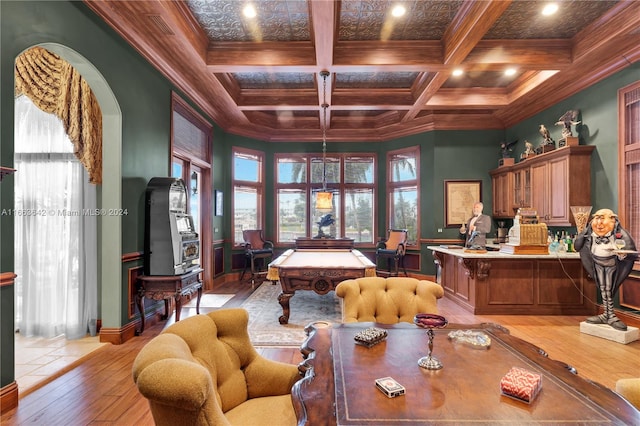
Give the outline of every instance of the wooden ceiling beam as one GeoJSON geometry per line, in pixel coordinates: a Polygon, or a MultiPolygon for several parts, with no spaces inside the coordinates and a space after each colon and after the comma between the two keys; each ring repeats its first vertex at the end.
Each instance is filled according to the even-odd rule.
{"type": "Polygon", "coordinates": [[[300,66],[309,67],[319,71],[320,67],[316,61],[316,53],[313,46],[310,42],[226,42],[224,43],[216,43],[208,48],[206,55],[206,62],[209,69],[215,72],[232,70],[236,67],[250,67],[253,71],[256,67],[273,68],[288,68],[293,70],[300,66]]]}
{"type": "Polygon", "coordinates": [[[509,1],[464,1],[441,40],[379,40],[351,41],[339,40],[340,1],[313,0],[309,1],[310,39],[306,41],[278,42],[210,42],[185,1],[119,1],[85,0],[86,5],[117,32],[153,66],[226,132],[266,141],[319,141],[322,137],[320,126],[323,97],[321,69],[332,72],[327,81],[328,122],[336,129],[328,129],[327,140],[372,142],[392,139],[431,130],[504,128],[515,124],[553,105],[640,60],[640,1],[620,1],[570,40],[538,39],[483,40],[484,36],[508,7],[509,1]],[[243,89],[233,73],[313,73],[314,86],[298,89],[243,89]],[[418,72],[411,87],[396,89],[370,88],[368,83],[359,88],[336,87],[340,74],[418,72]],[[482,71],[501,72],[508,65],[519,68],[519,77],[507,86],[500,88],[451,88],[450,73],[458,65],[473,73],[479,83],[494,79],[495,75],[482,76],[482,71]]]}
{"type": "Polygon", "coordinates": [[[473,108],[482,109],[490,107],[499,107],[507,105],[509,100],[508,93],[503,89],[488,88],[458,89],[456,88],[448,89],[442,88],[435,95],[431,97],[427,103],[426,108],[432,109],[445,108],[473,108]]]}
{"type": "Polygon", "coordinates": [[[583,90],[601,80],[629,66],[629,57],[633,56],[640,60],[640,33],[620,38],[610,40],[608,44],[602,45],[591,55],[575,62],[571,67],[556,75],[552,76],[539,84],[525,96],[514,99],[508,107],[499,111],[495,114],[504,121],[506,125],[513,125],[541,111],[554,105],[570,96],[583,90]]]}
{"type": "MultiPolygon", "coordinates": [[[[443,64],[457,65],[463,62],[469,54],[481,40],[485,34],[511,3],[511,1],[494,0],[480,2],[472,0],[467,0],[460,8],[457,14],[443,35],[443,64]]],[[[424,89],[417,98],[414,107],[405,116],[403,120],[408,121],[415,119],[419,112],[431,97],[436,94],[449,77],[449,73],[437,73],[426,85],[424,89]]]]}
{"type": "MultiPolygon", "coordinates": [[[[417,41],[381,42],[363,41],[365,42],[339,42],[334,51],[334,61],[330,68],[335,71],[355,72],[408,71],[437,71],[450,70],[459,64],[443,64],[442,44],[437,41],[417,41]]],[[[268,43],[236,42],[217,45],[207,51],[207,66],[210,71],[217,72],[319,72],[323,67],[316,64],[313,46],[306,42],[268,43]]],[[[470,52],[462,63],[466,68],[479,70],[507,65],[525,66],[529,69],[547,69],[551,63],[556,70],[572,63],[572,43],[568,40],[481,40],[470,52]]]]}
{"type": "MultiPolygon", "coordinates": [[[[316,77],[318,92],[318,105],[322,106],[325,102],[330,106],[332,103],[331,98],[333,85],[335,80],[335,76],[332,72],[334,49],[337,36],[337,19],[339,3],[334,1],[314,0],[309,0],[310,14],[312,25],[312,35],[315,52],[316,63],[320,71],[327,71],[331,73],[325,80],[317,73],[316,77]]],[[[320,107],[319,116],[322,127],[324,114],[326,112],[326,125],[328,128],[331,121],[331,108],[327,108],[324,112],[320,107]]]]}
{"type": "Polygon", "coordinates": [[[606,13],[576,35],[573,40],[574,44],[574,62],[586,56],[590,56],[604,45],[609,44],[611,40],[629,34],[637,34],[640,27],[640,1],[621,1],[613,7],[606,13]]]}
{"type": "Polygon", "coordinates": [[[539,70],[550,69],[560,69],[568,67],[572,62],[572,44],[570,40],[536,40],[480,40],[460,64],[464,69],[494,69],[499,67],[503,69],[506,65],[539,70]]]}
{"type": "Polygon", "coordinates": [[[195,20],[187,17],[190,13],[180,6],[175,6],[173,1],[170,5],[160,4],[165,2],[134,1],[130,2],[119,1],[85,0],[85,4],[117,32],[154,67],[180,90],[190,95],[190,99],[226,131],[233,125],[247,126],[249,124],[243,113],[238,110],[234,101],[217,79],[203,67],[202,46],[198,41],[202,37],[189,33],[195,20]],[[142,15],[147,19],[139,19],[142,15]]]}

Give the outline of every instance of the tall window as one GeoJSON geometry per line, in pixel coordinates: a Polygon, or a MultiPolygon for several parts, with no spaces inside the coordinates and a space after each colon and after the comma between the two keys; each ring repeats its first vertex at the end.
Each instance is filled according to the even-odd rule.
{"type": "Polygon", "coordinates": [[[187,213],[193,217],[195,230],[200,235],[200,256],[199,261],[204,271],[205,288],[212,288],[212,269],[210,265],[212,240],[211,233],[211,160],[212,126],[183,100],[178,95],[172,94],[172,145],[171,176],[183,179],[189,195],[187,205],[187,213]]]}
{"type": "MultiPolygon", "coordinates": [[[[622,224],[630,233],[636,243],[640,241],[640,81],[619,90],[619,97],[619,196],[619,213],[622,224]]],[[[640,270],[640,262],[636,261],[634,270],[640,270]]]]}
{"type": "Polygon", "coordinates": [[[242,234],[243,229],[264,229],[263,199],[264,187],[264,173],[263,169],[264,159],[264,153],[246,149],[234,148],[233,153],[233,213],[234,244],[239,245],[244,242],[242,234]]]}
{"type": "Polygon", "coordinates": [[[277,242],[292,242],[299,237],[312,237],[320,234],[318,223],[323,216],[331,214],[335,222],[322,230],[325,235],[353,238],[356,243],[373,243],[375,177],[375,156],[371,154],[328,154],[324,163],[321,155],[277,154],[276,159],[276,208],[278,212],[277,219],[277,242]],[[326,186],[333,194],[333,207],[331,212],[315,210],[315,193],[323,187],[323,180],[326,180],[326,186]]]}
{"type": "Polygon", "coordinates": [[[388,172],[387,185],[388,225],[390,229],[408,229],[408,244],[415,244],[418,239],[419,223],[419,160],[419,147],[413,147],[407,149],[392,151],[387,154],[387,168],[388,172]]]}

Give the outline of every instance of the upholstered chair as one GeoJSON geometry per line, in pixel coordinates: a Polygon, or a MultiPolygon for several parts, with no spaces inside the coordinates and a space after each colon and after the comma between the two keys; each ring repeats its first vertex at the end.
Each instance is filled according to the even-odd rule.
{"type": "Polygon", "coordinates": [[[444,291],[441,285],[430,281],[417,279],[409,277],[365,277],[342,281],[335,289],[336,295],[342,299],[342,322],[376,322],[386,324],[392,324],[400,322],[408,322],[413,323],[414,316],[418,313],[438,313],[437,300],[444,296],[444,291]]]}
{"type": "Polygon", "coordinates": [[[266,275],[266,267],[269,260],[273,258],[273,242],[264,239],[262,230],[257,229],[255,230],[243,230],[243,235],[245,251],[245,266],[240,277],[240,281],[242,281],[246,271],[250,268],[252,285],[260,274],[266,275]]]}
{"type": "Polygon", "coordinates": [[[133,378],[141,394],[148,399],[155,425],[256,425],[260,424],[281,425],[295,425],[297,421],[291,397],[291,388],[300,377],[297,366],[266,359],[257,353],[250,341],[247,329],[248,315],[246,310],[238,308],[217,310],[207,314],[190,317],[172,325],[148,342],[138,354],[133,365],[133,378]]]}
{"type": "Polygon", "coordinates": [[[406,251],[407,233],[407,229],[391,229],[388,233],[387,240],[378,242],[376,250],[376,269],[380,271],[380,259],[386,259],[387,270],[387,274],[398,276],[399,274],[399,267],[402,267],[405,276],[407,276],[406,269],[404,263],[404,258],[406,251]]]}
{"type": "Polygon", "coordinates": [[[623,379],[619,379],[616,383],[616,392],[623,396],[623,397],[638,409],[640,410],[640,378],[625,378],[623,379]]]}

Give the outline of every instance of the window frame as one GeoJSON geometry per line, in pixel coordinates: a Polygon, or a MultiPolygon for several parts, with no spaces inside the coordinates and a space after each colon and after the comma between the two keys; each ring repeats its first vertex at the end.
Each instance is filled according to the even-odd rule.
{"type": "MultiPolygon", "coordinates": [[[[637,244],[640,239],[640,219],[636,216],[639,212],[630,205],[640,203],[640,196],[633,193],[638,189],[630,187],[629,182],[628,168],[632,165],[638,166],[640,155],[640,81],[637,81],[618,90],[618,210],[618,214],[621,222],[637,244]],[[631,104],[637,105],[632,113],[628,110],[631,104]]],[[[640,272],[640,258],[634,263],[633,272],[640,272]]]]}
{"type": "Polygon", "coordinates": [[[386,228],[384,237],[386,238],[386,234],[389,229],[403,229],[401,228],[392,226],[394,202],[394,195],[396,191],[411,188],[415,188],[416,194],[416,220],[415,237],[412,238],[410,231],[408,235],[407,246],[414,248],[419,247],[421,218],[420,207],[421,203],[420,196],[420,146],[416,145],[387,152],[386,157],[387,174],[386,179],[386,228]],[[392,166],[392,162],[401,156],[412,156],[415,161],[415,178],[396,181],[394,179],[394,169],[392,166]]]}
{"type": "MultiPolygon", "coordinates": [[[[346,235],[346,197],[347,191],[352,192],[359,189],[365,189],[371,192],[372,200],[371,212],[372,218],[371,242],[353,242],[360,247],[375,246],[376,242],[376,235],[377,211],[376,207],[378,158],[376,153],[366,152],[350,153],[326,153],[327,162],[338,162],[339,174],[338,182],[327,181],[326,188],[334,191],[334,206],[338,206],[339,226],[336,232],[338,238],[346,235]],[[373,167],[371,183],[345,183],[346,161],[351,157],[363,157],[370,158],[373,167]]],[[[275,153],[274,158],[274,211],[280,212],[279,195],[281,190],[298,190],[305,193],[307,201],[305,208],[305,237],[309,238],[313,237],[315,232],[313,218],[314,209],[312,207],[314,200],[314,193],[322,188],[322,181],[314,181],[312,174],[312,163],[317,163],[318,159],[322,159],[323,153],[275,153]],[[300,182],[280,183],[279,168],[280,161],[289,159],[304,163],[306,170],[305,180],[300,182]]],[[[280,240],[280,225],[277,213],[274,217],[274,242],[279,245],[286,245],[293,244],[293,241],[285,240],[280,240]]]]}
{"type": "MultiPolygon", "coordinates": [[[[241,147],[233,146],[231,154],[231,167],[232,171],[231,176],[232,180],[230,197],[231,201],[231,233],[232,247],[237,248],[243,246],[244,240],[240,240],[236,241],[236,211],[235,200],[236,188],[248,188],[255,189],[257,197],[256,229],[262,229],[263,233],[267,232],[264,228],[265,222],[265,166],[265,152],[241,147]],[[257,181],[253,181],[240,179],[236,179],[236,165],[235,163],[236,155],[240,155],[256,157],[258,165],[257,181]]],[[[266,234],[262,235],[267,238],[266,234]]]]}
{"type": "MultiPolygon", "coordinates": [[[[200,263],[203,269],[204,289],[210,289],[213,285],[212,242],[212,225],[211,221],[212,205],[211,187],[212,183],[212,164],[213,126],[176,93],[172,91],[171,104],[171,129],[169,166],[169,175],[173,175],[173,166],[174,160],[181,162],[183,167],[182,176],[188,192],[192,191],[190,175],[193,170],[199,170],[201,179],[199,183],[200,199],[200,207],[198,217],[200,224],[200,263]],[[174,117],[176,114],[203,133],[204,139],[196,143],[189,139],[183,139],[174,121],[174,117]]],[[[189,202],[189,214],[193,215],[193,213],[189,202]]]]}

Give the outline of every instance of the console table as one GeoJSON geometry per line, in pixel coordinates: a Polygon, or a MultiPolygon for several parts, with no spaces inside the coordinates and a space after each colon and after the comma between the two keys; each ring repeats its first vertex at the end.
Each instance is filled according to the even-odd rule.
{"type": "Polygon", "coordinates": [[[319,249],[323,248],[332,249],[354,249],[354,239],[350,238],[310,238],[300,237],[302,238],[297,238],[295,244],[296,248],[305,249],[319,249]]]}
{"type": "Polygon", "coordinates": [[[144,331],[145,325],[144,299],[147,298],[154,300],[164,300],[165,313],[161,319],[167,319],[169,315],[169,299],[175,299],[176,322],[180,320],[180,316],[182,305],[182,297],[190,297],[197,292],[196,312],[199,314],[199,307],[202,294],[202,283],[200,278],[200,274],[204,269],[198,268],[183,275],[155,276],[140,275],[137,280],[136,304],[139,310],[141,318],[141,326],[140,330],[136,331],[136,335],[140,335],[144,331]]]}

